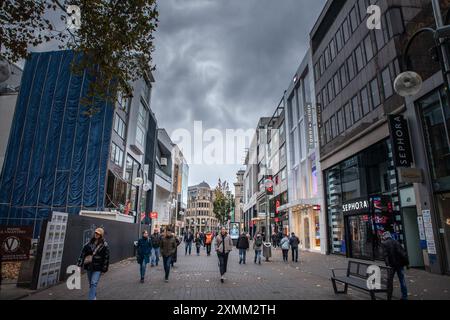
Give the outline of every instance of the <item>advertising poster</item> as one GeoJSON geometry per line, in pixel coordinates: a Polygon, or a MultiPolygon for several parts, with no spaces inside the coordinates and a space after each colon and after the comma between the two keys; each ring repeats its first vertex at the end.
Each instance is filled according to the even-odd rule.
{"type": "Polygon", "coordinates": [[[232,240],[237,239],[239,238],[240,230],[240,223],[239,223],[234,222],[230,223],[230,236],[232,240]]]}

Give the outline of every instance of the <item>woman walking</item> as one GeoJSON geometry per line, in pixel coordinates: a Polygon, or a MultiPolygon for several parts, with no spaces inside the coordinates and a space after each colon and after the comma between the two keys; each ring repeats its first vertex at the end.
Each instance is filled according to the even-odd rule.
{"type": "Polygon", "coordinates": [[[288,262],[288,254],[290,245],[288,236],[286,235],[285,234],[280,243],[280,245],[282,250],[283,256],[283,260],[284,262],[288,262]]]}
{"type": "Polygon", "coordinates": [[[109,263],[109,248],[107,243],[104,239],[104,230],[101,228],[97,228],[95,231],[94,236],[88,243],[84,245],[80,256],[77,264],[80,268],[83,266],[87,273],[89,284],[89,300],[96,300],[96,294],[98,283],[100,279],[102,273],[106,273],[108,271],[109,263]]]}
{"type": "Polygon", "coordinates": [[[216,251],[218,256],[219,262],[219,266],[221,277],[221,281],[223,284],[225,279],[224,276],[225,272],[226,274],[229,253],[231,252],[233,244],[231,237],[228,234],[225,228],[226,227],[222,227],[221,232],[217,235],[216,240],[216,251]]]}
{"type": "Polygon", "coordinates": [[[140,274],[141,278],[140,283],[144,283],[146,268],[147,265],[150,261],[150,257],[152,250],[152,243],[149,237],[149,233],[145,230],[142,234],[142,238],[138,240],[137,251],[137,261],[140,266],[140,274]]]}
{"type": "Polygon", "coordinates": [[[197,256],[200,256],[200,251],[202,244],[202,239],[201,234],[197,232],[195,236],[194,242],[195,242],[197,256]]]}
{"type": "Polygon", "coordinates": [[[261,256],[263,244],[263,240],[261,235],[262,234],[258,233],[255,239],[253,244],[253,248],[255,252],[254,263],[256,264],[258,260],[258,264],[261,265],[261,256]]]}

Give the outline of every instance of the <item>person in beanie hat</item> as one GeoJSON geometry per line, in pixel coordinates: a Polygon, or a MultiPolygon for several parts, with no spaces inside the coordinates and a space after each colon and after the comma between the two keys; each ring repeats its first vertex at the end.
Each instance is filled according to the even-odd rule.
{"type": "Polygon", "coordinates": [[[161,254],[163,258],[163,262],[165,274],[165,282],[168,282],[170,270],[172,264],[172,260],[173,256],[174,255],[177,248],[177,243],[175,238],[170,229],[166,229],[164,236],[162,237],[161,244],[161,254]]]}
{"type": "Polygon", "coordinates": [[[89,284],[89,300],[96,300],[96,294],[98,283],[102,273],[108,272],[110,251],[107,243],[104,238],[104,228],[96,228],[94,233],[94,237],[89,242],[83,246],[77,265],[84,268],[87,272],[89,284]]]}
{"type": "Polygon", "coordinates": [[[382,238],[381,246],[383,250],[383,254],[386,265],[392,268],[391,278],[392,278],[397,274],[400,284],[402,296],[402,300],[407,300],[408,294],[405,278],[404,271],[404,267],[407,267],[409,264],[407,253],[399,242],[393,239],[390,232],[387,231],[383,233],[382,238]]]}
{"type": "Polygon", "coordinates": [[[142,234],[142,238],[138,240],[137,249],[137,261],[140,266],[140,271],[141,283],[144,283],[146,268],[147,265],[150,261],[150,257],[152,250],[152,243],[147,231],[145,229],[142,234]]]}

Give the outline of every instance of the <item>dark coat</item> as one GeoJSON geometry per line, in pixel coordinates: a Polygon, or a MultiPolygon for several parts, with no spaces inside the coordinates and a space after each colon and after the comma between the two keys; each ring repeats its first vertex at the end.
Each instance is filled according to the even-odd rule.
{"type": "Polygon", "coordinates": [[[188,234],[185,234],[184,238],[184,242],[188,242],[191,243],[194,241],[194,237],[192,233],[188,234]]]}
{"type": "Polygon", "coordinates": [[[393,239],[389,238],[381,243],[381,244],[386,265],[394,269],[398,269],[409,265],[408,257],[406,252],[399,242],[393,239]]]}
{"type": "Polygon", "coordinates": [[[110,251],[107,242],[102,239],[98,245],[98,249],[92,259],[92,263],[88,264],[89,265],[84,265],[84,261],[85,257],[93,254],[96,248],[95,242],[91,240],[83,247],[79,258],[77,264],[79,267],[83,266],[85,270],[92,271],[99,271],[104,273],[108,271],[109,265],[109,261],[110,251]]]}
{"type": "Polygon", "coordinates": [[[298,237],[296,236],[294,236],[290,238],[289,242],[291,247],[294,248],[298,248],[300,241],[298,237]]]}
{"type": "Polygon", "coordinates": [[[155,248],[159,248],[161,245],[161,241],[162,237],[159,233],[157,234],[152,234],[150,237],[152,243],[152,247],[155,248]]]}
{"type": "Polygon", "coordinates": [[[237,249],[249,249],[249,240],[246,235],[241,235],[238,239],[236,246],[237,249]]]}
{"type": "Polygon", "coordinates": [[[174,255],[176,252],[177,244],[174,236],[172,235],[168,237],[166,236],[162,237],[161,246],[161,255],[164,257],[166,257],[174,255]]]}
{"type": "Polygon", "coordinates": [[[175,240],[176,244],[175,252],[172,256],[172,263],[178,262],[177,261],[177,249],[181,242],[178,237],[175,236],[175,240]]]}
{"type": "Polygon", "coordinates": [[[152,246],[152,242],[150,238],[145,239],[147,238],[142,237],[138,242],[137,247],[137,261],[140,265],[141,264],[145,261],[147,263],[149,263],[149,258],[151,254],[152,246]]]}

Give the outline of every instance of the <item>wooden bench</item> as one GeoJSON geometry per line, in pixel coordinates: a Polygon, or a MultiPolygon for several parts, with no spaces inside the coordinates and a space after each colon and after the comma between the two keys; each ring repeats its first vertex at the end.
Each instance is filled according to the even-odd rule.
{"type": "Polygon", "coordinates": [[[346,294],[349,286],[366,292],[370,294],[372,300],[376,300],[375,293],[386,293],[388,301],[392,299],[393,284],[392,269],[389,267],[376,265],[381,269],[381,287],[378,289],[370,289],[367,284],[367,279],[371,275],[367,273],[367,268],[373,264],[349,260],[347,269],[332,269],[332,275],[331,280],[335,294],[346,294]],[[337,288],[337,283],[344,285],[344,289],[340,291],[337,288]],[[346,270],[346,274],[342,274],[340,275],[335,272],[339,270],[346,270]]]}

